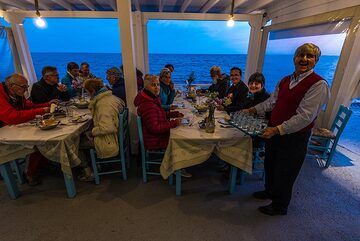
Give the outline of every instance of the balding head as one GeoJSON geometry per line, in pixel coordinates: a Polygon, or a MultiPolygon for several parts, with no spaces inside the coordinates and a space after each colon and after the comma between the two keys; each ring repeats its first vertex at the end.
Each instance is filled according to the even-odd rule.
{"type": "Polygon", "coordinates": [[[24,96],[25,93],[28,89],[28,82],[26,78],[24,76],[20,74],[15,73],[9,76],[5,79],[5,83],[8,88],[11,95],[24,96]]]}

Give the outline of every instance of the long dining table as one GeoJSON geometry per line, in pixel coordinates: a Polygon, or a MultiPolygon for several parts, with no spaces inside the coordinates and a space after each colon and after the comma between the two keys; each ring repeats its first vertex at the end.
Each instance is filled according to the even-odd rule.
{"type": "Polygon", "coordinates": [[[79,123],[75,123],[69,122],[69,118],[58,118],[60,125],[53,129],[49,130],[42,130],[30,123],[25,123],[17,125],[11,125],[0,128],[0,171],[11,198],[15,199],[20,196],[16,181],[10,164],[18,159],[24,158],[28,155],[38,150],[42,155],[51,161],[60,163],[63,174],[68,197],[73,199],[76,195],[76,191],[71,168],[80,165],[81,161],[78,154],[80,139],[80,134],[88,129],[91,122],[91,115],[89,109],[75,109],[74,107],[73,112],[74,117],[83,115],[86,121],[79,123]]]}
{"type": "Polygon", "coordinates": [[[181,195],[181,169],[200,164],[208,160],[212,153],[215,154],[226,163],[230,164],[231,168],[229,183],[229,191],[231,194],[234,190],[236,182],[236,174],[238,168],[248,173],[252,174],[252,139],[239,130],[219,123],[218,121],[224,119],[228,114],[224,111],[215,110],[215,129],[214,133],[208,133],[203,129],[200,128],[198,122],[204,119],[207,114],[199,114],[194,107],[194,104],[200,104],[205,101],[205,97],[197,97],[196,103],[190,102],[182,96],[177,96],[173,102],[181,108],[177,110],[184,114],[184,119],[189,120],[189,123],[182,124],[174,129],[171,129],[169,143],[164,156],[160,169],[160,173],[164,179],[171,178],[174,173],[176,178],[176,195],[181,195]]]}

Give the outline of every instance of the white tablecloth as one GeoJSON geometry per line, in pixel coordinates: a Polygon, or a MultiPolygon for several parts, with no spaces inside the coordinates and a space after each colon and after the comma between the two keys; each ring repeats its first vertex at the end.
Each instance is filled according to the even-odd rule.
{"type": "Polygon", "coordinates": [[[219,119],[224,118],[227,114],[221,111],[215,111],[216,127],[214,133],[206,133],[204,129],[200,129],[198,123],[201,120],[207,115],[207,113],[202,116],[199,116],[189,102],[186,101],[176,97],[175,104],[184,103],[186,107],[178,110],[185,115],[184,118],[188,118],[193,125],[182,125],[171,130],[169,144],[166,150],[160,169],[162,177],[165,179],[175,171],[184,168],[199,164],[207,160],[213,152],[220,158],[226,162],[243,170],[249,173],[252,173],[252,140],[250,137],[246,136],[240,131],[234,128],[222,128],[218,122],[219,119]]]}
{"type": "Polygon", "coordinates": [[[80,134],[88,128],[91,122],[91,116],[89,110],[76,110],[74,114],[75,115],[87,114],[88,120],[82,123],[74,124],[69,124],[66,118],[62,118],[59,120],[67,125],[60,125],[54,129],[50,130],[41,130],[35,126],[24,124],[13,126],[7,126],[0,128],[0,165],[18,158],[22,158],[33,152],[35,147],[47,158],[52,161],[59,162],[64,173],[71,174],[71,167],[78,166],[81,162],[78,156],[78,151],[80,139],[80,134]]]}

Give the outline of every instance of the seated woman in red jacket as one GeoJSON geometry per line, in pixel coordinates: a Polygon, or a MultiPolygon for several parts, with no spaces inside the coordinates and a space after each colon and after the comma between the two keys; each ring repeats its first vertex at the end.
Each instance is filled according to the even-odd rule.
{"type": "Polygon", "coordinates": [[[166,149],[169,139],[170,133],[170,129],[175,127],[180,124],[180,119],[176,119],[168,120],[171,118],[183,117],[183,114],[177,111],[166,112],[161,106],[161,101],[159,96],[160,92],[160,83],[158,77],[155,75],[150,75],[146,74],[144,80],[144,89],[138,93],[134,101],[134,103],[137,108],[138,115],[142,118],[143,129],[144,143],[146,150],[157,150],[166,149]]]}
{"type": "MultiPolygon", "coordinates": [[[[6,78],[5,82],[0,84],[0,127],[8,125],[13,125],[22,123],[27,122],[33,119],[38,115],[42,115],[49,112],[49,103],[55,102],[55,100],[42,104],[34,104],[30,101],[25,98],[24,96],[29,87],[27,79],[23,76],[19,74],[13,74],[6,78]]],[[[35,178],[37,170],[41,164],[47,161],[39,152],[35,152],[30,155],[26,173],[26,178],[30,185],[33,186],[39,184],[39,181],[35,178]]]]}

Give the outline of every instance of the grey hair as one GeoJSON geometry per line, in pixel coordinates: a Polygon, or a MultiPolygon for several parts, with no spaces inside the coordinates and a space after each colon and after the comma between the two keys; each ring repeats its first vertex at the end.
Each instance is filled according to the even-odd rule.
{"type": "Polygon", "coordinates": [[[157,80],[158,78],[158,76],[157,75],[147,74],[144,76],[144,87],[146,87],[150,85],[152,81],[157,80]]]}
{"type": "Polygon", "coordinates": [[[316,45],[312,43],[305,43],[297,48],[294,55],[294,59],[301,54],[305,52],[310,51],[315,55],[315,59],[317,63],[321,55],[321,51],[319,47],[316,45]]]}
{"type": "Polygon", "coordinates": [[[16,80],[21,79],[19,78],[23,78],[27,79],[22,75],[17,73],[15,73],[11,74],[12,75],[6,77],[5,79],[5,83],[8,84],[12,84],[16,82],[16,80]]]}
{"type": "Polygon", "coordinates": [[[57,72],[57,68],[53,66],[45,66],[42,70],[42,76],[44,76],[55,73],[57,72]]]}
{"type": "Polygon", "coordinates": [[[221,69],[220,66],[215,66],[215,65],[211,67],[210,72],[211,73],[217,72],[221,73],[221,69]]]}
{"type": "Polygon", "coordinates": [[[166,68],[163,68],[160,73],[159,76],[159,78],[160,80],[165,77],[166,74],[170,74],[171,76],[171,72],[170,69],[166,68]]]}

